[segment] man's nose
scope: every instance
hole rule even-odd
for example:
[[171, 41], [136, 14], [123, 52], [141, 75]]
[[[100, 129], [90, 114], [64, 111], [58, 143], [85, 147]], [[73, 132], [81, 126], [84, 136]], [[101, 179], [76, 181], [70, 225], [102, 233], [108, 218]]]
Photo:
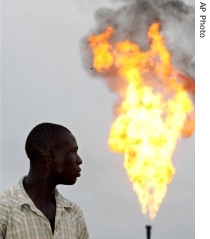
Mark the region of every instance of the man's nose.
[[82, 160], [78, 154], [77, 155], [77, 159], [76, 163], [79, 165], [82, 164]]

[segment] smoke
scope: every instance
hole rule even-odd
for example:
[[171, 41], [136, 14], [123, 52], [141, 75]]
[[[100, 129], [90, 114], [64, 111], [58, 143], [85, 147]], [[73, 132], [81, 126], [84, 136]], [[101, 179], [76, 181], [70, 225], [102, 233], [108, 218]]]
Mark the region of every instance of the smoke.
[[[172, 63], [177, 69], [193, 79], [194, 79], [194, 71], [195, 59], [194, 61], [195, 50], [194, 13], [194, 8], [181, 1], [173, 1], [161, 0], [157, 1], [153, 0], [119, 0], [124, 4], [116, 10], [108, 8], [100, 8], [95, 13], [96, 25], [89, 34], [97, 34], [103, 32], [109, 24], [115, 27], [114, 40], [120, 41], [122, 40], [129, 39], [141, 46], [141, 49], [148, 49], [147, 31], [150, 25], [155, 21], [159, 21], [161, 24], [161, 34], [166, 38], [166, 44], [172, 55]], [[84, 67], [93, 76], [95, 75], [94, 71], [89, 71], [92, 63], [92, 54], [87, 42], [87, 36], [82, 39], [82, 54]], [[111, 86], [112, 90], [116, 87], [119, 81], [115, 80], [116, 86]], [[113, 83], [113, 73], [112, 75], [112, 81]]]

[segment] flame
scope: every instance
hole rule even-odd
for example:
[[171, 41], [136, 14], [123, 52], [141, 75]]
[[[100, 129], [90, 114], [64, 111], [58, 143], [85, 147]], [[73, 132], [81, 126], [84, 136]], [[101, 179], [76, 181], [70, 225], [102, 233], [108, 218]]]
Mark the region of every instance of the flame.
[[175, 172], [171, 159], [178, 140], [183, 136], [188, 137], [194, 132], [194, 106], [186, 87], [182, 82], [182, 78], [190, 82], [192, 80], [175, 69], [171, 63], [172, 57], [169, 51], [166, 47], [164, 37], [159, 33], [160, 24], [156, 22], [149, 27], [147, 35], [150, 43], [150, 47], [148, 51], [142, 51], [138, 45], [128, 40], [111, 43], [111, 38], [114, 33], [114, 28], [110, 25], [103, 34], [89, 36], [88, 40], [93, 52], [93, 66], [99, 73], [103, 74], [114, 69], [119, 77], [127, 86], [119, 88], [118, 91], [121, 97], [121, 104], [116, 108], [117, 116], [111, 127], [109, 139], [109, 146], [111, 150], [118, 152], [123, 153], [125, 158], [124, 164], [129, 180], [132, 182], [134, 190], [137, 194], [141, 207], [143, 213], [154, 219], [162, 201], [166, 194], [167, 186], [171, 181]]

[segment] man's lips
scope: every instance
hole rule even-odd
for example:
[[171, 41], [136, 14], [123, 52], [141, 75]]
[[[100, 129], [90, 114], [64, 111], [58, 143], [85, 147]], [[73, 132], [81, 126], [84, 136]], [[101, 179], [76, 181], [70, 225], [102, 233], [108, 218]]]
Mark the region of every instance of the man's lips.
[[78, 172], [78, 176], [81, 176], [81, 169], [79, 169]]

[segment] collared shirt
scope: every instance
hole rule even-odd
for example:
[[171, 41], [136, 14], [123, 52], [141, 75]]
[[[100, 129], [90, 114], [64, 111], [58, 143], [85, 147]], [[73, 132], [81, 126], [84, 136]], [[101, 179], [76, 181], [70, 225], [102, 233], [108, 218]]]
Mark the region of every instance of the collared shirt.
[[1, 195], [0, 196], [0, 239], [89, 239], [88, 231], [86, 225], [81, 209], [74, 203], [66, 199], [55, 188], [56, 212], [55, 221], [55, 225], [54, 234], [52, 232], [49, 220], [45, 216], [35, 205], [26, 192], [23, 186], [23, 179], [22, 177], [17, 186], [10, 189]]

